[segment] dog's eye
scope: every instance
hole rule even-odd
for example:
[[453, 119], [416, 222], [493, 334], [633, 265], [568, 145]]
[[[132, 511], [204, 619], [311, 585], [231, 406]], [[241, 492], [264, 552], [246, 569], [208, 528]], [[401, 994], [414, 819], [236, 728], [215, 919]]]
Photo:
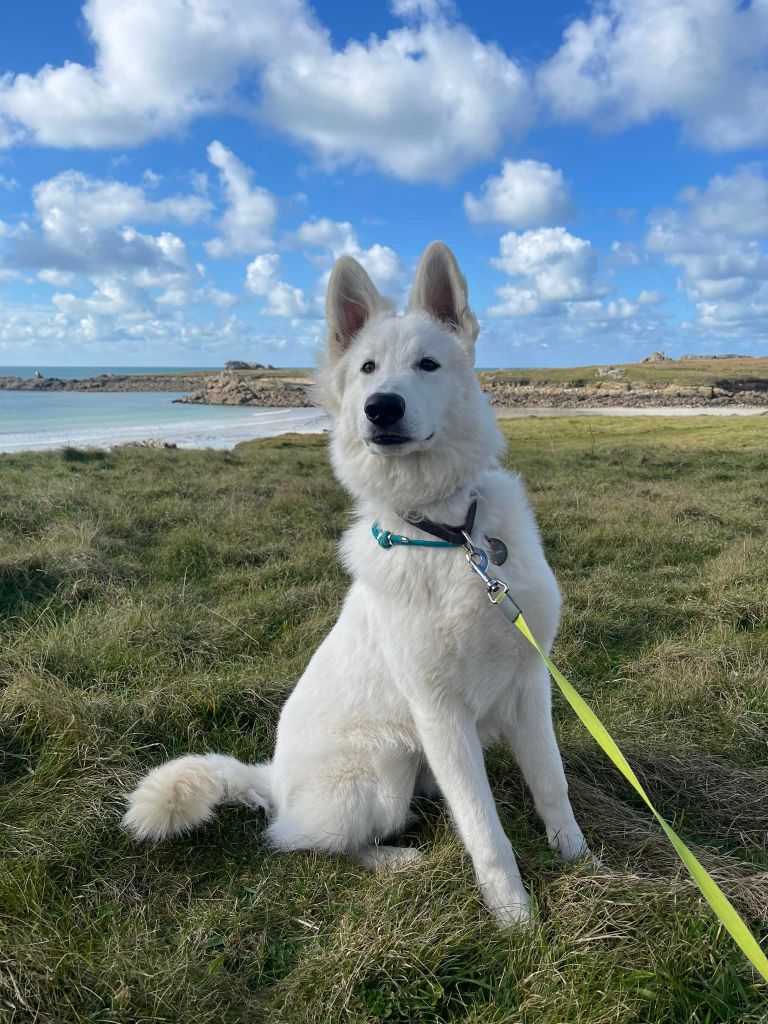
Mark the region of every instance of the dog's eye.
[[372, 374], [375, 370], [375, 364], [372, 360], [368, 360], [362, 365], [361, 370], [364, 374]]
[[419, 368], [427, 372], [433, 372], [439, 369], [441, 365], [436, 360], [426, 357], [421, 360], [419, 364]]

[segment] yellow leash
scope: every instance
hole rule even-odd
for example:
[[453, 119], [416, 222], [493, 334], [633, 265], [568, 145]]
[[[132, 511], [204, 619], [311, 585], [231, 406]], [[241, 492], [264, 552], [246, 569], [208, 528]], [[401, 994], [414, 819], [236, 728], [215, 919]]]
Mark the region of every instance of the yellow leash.
[[[594, 712], [568, 680], [560, 672], [536, 641], [523, 615], [504, 591], [504, 599], [495, 602], [539, 654], [568, 702], [594, 739], [639, 795], [655, 817], [717, 917], [764, 980], [768, 981], [768, 959], [745, 923], [731, 903], [711, 876], [683, 841], [655, 808], [620, 749]], [[515, 619], [506, 611], [511, 605], [514, 609]]]
[[469, 533], [463, 530], [468, 565], [484, 582], [488, 597], [536, 650], [567, 700], [592, 737], [639, 795], [657, 820], [674, 848], [718, 918], [764, 980], [768, 982], [768, 961], [760, 946], [739, 914], [711, 876], [683, 841], [655, 808], [620, 749], [594, 712], [568, 680], [561, 673], [535, 639], [519, 607], [510, 595], [508, 586], [491, 575], [488, 552], [474, 544]]

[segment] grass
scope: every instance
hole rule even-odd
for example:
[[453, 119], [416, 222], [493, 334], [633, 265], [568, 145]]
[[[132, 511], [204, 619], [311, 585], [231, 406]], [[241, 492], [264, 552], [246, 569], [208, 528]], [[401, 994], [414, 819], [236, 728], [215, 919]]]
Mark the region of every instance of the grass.
[[[651, 818], [558, 698], [554, 710], [577, 813], [608, 871], [564, 867], [552, 860], [511, 756], [502, 748], [490, 750], [487, 764], [501, 813], [538, 904], [538, 923], [527, 933], [499, 933], [481, 907], [468, 865], [441, 805], [431, 805], [407, 839], [428, 851], [423, 870], [389, 879], [369, 875], [346, 860], [266, 851], [259, 817], [242, 809], [226, 808], [216, 823], [185, 840], [152, 849], [134, 847], [118, 830], [121, 796], [147, 767], [181, 751], [223, 750], [250, 759], [268, 755], [280, 705], [337, 613], [346, 584], [334, 551], [350, 503], [329, 474], [323, 438], [287, 437], [242, 445], [231, 452], [126, 449], [25, 454], [0, 457], [0, 726], [2, 733], [0, 904], [0, 1021], [15, 1022], [186, 1022], [561, 1024], [723, 1024], [768, 1021], [768, 990], [717, 924]], [[527, 479], [548, 552], [563, 587], [566, 612], [554, 658], [614, 732], [659, 807], [704, 861], [764, 942], [768, 899], [768, 459], [765, 417], [712, 418], [508, 420], [509, 460]]]
[[[680, 360], [658, 363], [619, 364], [625, 373], [624, 381], [641, 386], [717, 386], [730, 390], [752, 389], [761, 390], [768, 388], [768, 358], [735, 358]], [[506, 369], [481, 371], [479, 375], [482, 383], [494, 382], [535, 384], [584, 385], [600, 380], [596, 366], [583, 367], [532, 369]]]

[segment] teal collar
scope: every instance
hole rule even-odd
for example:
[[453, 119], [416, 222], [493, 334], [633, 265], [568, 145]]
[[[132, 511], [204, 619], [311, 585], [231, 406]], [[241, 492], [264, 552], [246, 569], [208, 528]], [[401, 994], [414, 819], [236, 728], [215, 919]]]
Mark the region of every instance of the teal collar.
[[440, 548], [448, 548], [462, 546], [451, 541], [433, 540], [424, 540], [411, 538], [381, 529], [377, 521], [372, 524], [371, 529], [372, 535], [380, 546], [386, 550], [396, 545], [401, 545]]

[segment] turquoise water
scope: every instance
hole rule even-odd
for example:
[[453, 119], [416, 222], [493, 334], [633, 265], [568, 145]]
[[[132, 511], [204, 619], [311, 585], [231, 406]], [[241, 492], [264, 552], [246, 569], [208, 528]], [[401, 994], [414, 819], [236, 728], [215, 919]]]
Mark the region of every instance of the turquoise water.
[[325, 416], [318, 409], [279, 409], [178, 404], [172, 402], [180, 393], [154, 392], [102, 393], [72, 392], [33, 392], [0, 390], [0, 452], [57, 448], [69, 445], [77, 447], [105, 447], [126, 442], [157, 438], [173, 442], [182, 447], [231, 447], [243, 440], [289, 432], [320, 432], [328, 426]]

